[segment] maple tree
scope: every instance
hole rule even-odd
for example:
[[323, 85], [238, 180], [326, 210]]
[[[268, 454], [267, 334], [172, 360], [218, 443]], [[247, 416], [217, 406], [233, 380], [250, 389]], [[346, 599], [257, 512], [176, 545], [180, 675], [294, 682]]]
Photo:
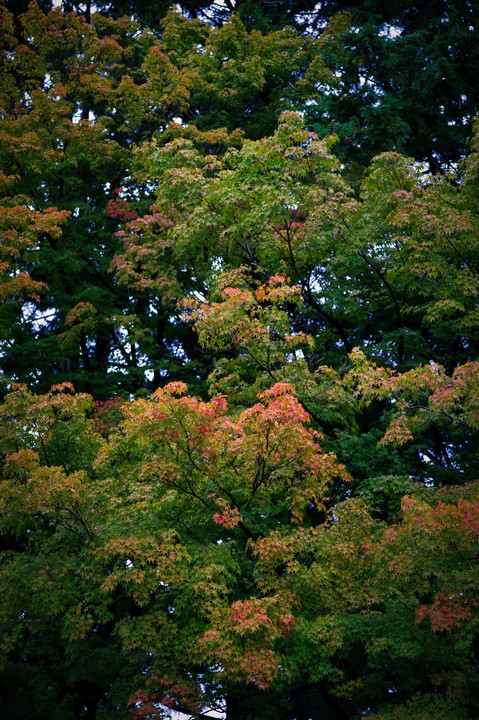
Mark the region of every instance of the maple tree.
[[[155, 212], [130, 223], [123, 232], [126, 250], [115, 260], [121, 282], [141, 283], [158, 292], [175, 282], [176, 267], [183, 262], [195, 267], [197, 284], [189, 293], [192, 299], [213, 289], [219, 274], [243, 267], [242, 283], [253, 290], [281, 271], [298, 287], [300, 302], [289, 302], [288, 312], [291, 337], [311, 336], [310, 367], [316, 362], [339, 367], [354, 346], [366, 347], [370, 356], [403, 370], [431, 360], [440, 362], [450, 373], [456, 364], [477, 357], [475, 328], [477, 268], [476, 148], [465, 163], [460, 185], [441, 177], [425, 183], [411, 161], [390, 152], [376, 158], [364, 177], [359, 199], [343, 177], [329, 140], [322, 141], [306, 128], [297, 113], [284, 113], [277, 131], [270, 137], [231, 148], [223, 156], [205, 155], [195, 138], [181, 137], [164, 145], [154, 141], [143, 146], [137, 154], [136, 171], [143, 182], [157, 183]], [[236, 341], [246, 339], [246, 333], [235, 324], [223, 324], [226, 316], [217, 304], [201, 312], [218, 313], [219, 326], [204, 343], [224, 352], [227, 348], [222, 333], [230, 332], [232, 345], [235, 328], [240, 334]], [[246, 313], [251, 301], [244, 296], [227, 299], [230, 314]], [[233, 273], [232, 280], [218, 280], [218, 293], [239, 279]], [[271, 304], [268, 298], [261, 299], [267, 309]]]
[[[308, 416], [289, 384], [277, 383], [235, 417], [228, 414], [225, 398], [217, 397], [206, 403], [187, 395], [183, 383], [171, 383], [151, 397], [123, 405], [123, 420], [104, 442], [91, 397], [74, 394], [70, 385], [55, 386], [47, 396], [36, 396], [19, 385], [1, 407], [2, 447], [5, 456], [0, 507], [2, 534], [2, 607], [5, 668], [2, 681], [22, 687], [21, 698], [11, 697], [6, 712], [13, 718], [25, 702], [38, 701], [38, 714], [58, 703], [59, 718], [82, 702], [88, 717], [101, 717], [119, 703], [133, 717], [161, 717], [165, 704], [196, 714], [205, 706], [226, 707], [227, 717], [244, 719], [261, 707], [261, 716], [269, 717], [271, 697], [281, 697], [270, 711], [282, 718], [326, 712], [333, 717], [350, 717], [369, 706], [391, 718], [387, 697], [406, 714], [424, 705], [424, 712], [475, 712], [475, 632], [478, 518], [477, 484], [447, 489], [416, 489], [416, 497], [405, 498], [392, 523], [374, 517], [362, 499], [353, 498], [331, 505], [330, 491], [339, 483], [349, 485], [352, 479], [331, 452], [322, 451], [318, 434], [308, 426]], [[53, 685], [47, 665], [54, 646], [57, 659]], [[440, 405], [444, 413], [457, 404], [452, 392]], [[407, 373], [400, 381], [405, 388], [412, 381]], [[27, 683], [29, 668], [37, 680]]]
[[[96, 3], [1, 3], [0, 145], [0, 349], [3, 386], [0, 410], [0, 695], [7, 720], [55, 718], [165, 718], [171, 708], [198, 719], [217, 711], [228, 720], [471, 719], [479, 713], [477, 698], [479, 343], [477, 331], [478, 263], [478, 131], [471, 133], [467, 158], [463, 149], [478, 102], [469, 76], [476, 50], [468, 23], [475, 23], [475, 9], [459, 2], [416, 9], [393, 2], [387, 9], [350, 3], [186, 2], [170, 12], [166, 3], [114, 0]], [[428, 97], [444, 96], [444, 107], [435, 112]], [[415, 63], [425, 65], [427, 84], [416, 78]], [[414, 55], [409, 74], [396, 74]]]
[[[113, 256], [122, 249], [112, 231], [120, 222], [144, 213], [151, 201], [151, 189], [131, 180], [132, 145], [150, 138], [156, 130], [166, 139], [166, 130], [173, 119], [197, 123], [202, 146], [223, 148], [240, 141], [244, 103], [253, 101], [246, 131], [259, 136], [272, 131], [282, 107], [298, 104], [319, 92], [316, 84], [335, 81], [323, 58], [323, 45], [334, 43], [342, 26], [340, 21], [323, 39], [306, 38], [288, 27], [263, 36], [258, 32], [248, 33], [239, 18], [218, 29], [172, 12], [162, 22], [161, 38], [128, 18], [111, 19], [96, 13], [89, 24], [81, 14], [61, 12], [58, 8], [46, 14], [33, 2], [25, 13], [15, 17], [3, 6], [2, 131], [2, 165], [8, 181], [6, 207], [10, 207], [12, 195], [36, 213], [57, 207], [63, 235], [42, 231], [34, 248], [29, 245], [25, 273], [44, 290], [24, 315], [26, 305], [19, 302], [9, 317], [9, 330], [16, 340], [13, 350], [5, 345], [2, 369], [16, 380], [34, 382], [45, 392], [54, 381], [74, 381], [76, 386], [107, 398], [116, 389], [147, 386], [146, 369], [154, 374], [153, 388], [181, 364], [175, 354], [177, 326], [171, 323], [177, 298], [183, 288], [159, 304], [137, 290], [132, 298], [125, 286], [119, 286], [109, 270]], [[195, 358], [189, 380], [202, 373], [201, 358]], [[221, 129], [217, 138], [207, 131], [226, 125], [232, 132], [232, 138]], [[3, 222], [15, 226], [15, 217]], [[25, 356], [15, 351], [20, 343]]]
[[[3, 8], [3, 163], [9, 179], [6, 208], [15, 194], [37, 213], [56, 207], [63, 230], [60, 242], [43, 231], [34, 248], [28, 240], [28, 259], [19, 270], [21, 277], [37, 283], [33, 303], [12, 303], [6, 324], [15, 346], [3, 345], [2, 371], [17, 380], [33, 382], [45, 392], [53, 382], [73, 380], [77, 388], [103, 394], [104, 400], [115, 391], [154, 387], [180, 374], [191, 384], [211, 370], [204, 356], [196, 352], [194, 338], [175, 313], [176, 300], [192, 290], [190, 273], [183, 272], [172, 293], [161, 289], [162, 303], [136, 284], [134, 298], [108, 271], [113, 256], [121, 253], [121, 243], [113, 242], [112, 228], [138, 213], [142, 218], [151, 202], [151, 186], [131, 181], [131, 147], [161, 130], [155, 141], [161, 146], [169, 139], [195, 135], [199, 154], [222, 156], [226, 148], [241, 145], [237, 127], [254, 140], [273, 133], [281, 110], [310, 108], [342, 92], [340, 76], [333, 71], [351, 21], [344, 15], [331, 19], [318, 37], [281, 26], [268, 32], [250, 28], [237, 16], [217, 27], [173, 13], [161, 21], [160, 37], [131, 20], [107, 18], [98, 13], [87, 23], [81, 7], [77, 13], [55, 11], [46, 14], [33, 4], [22, 16], [22, 7], [13, 8], [15, 16]], [[157, 183], [156, 172], [139, 174]], [[402, 310], [395, 297], [394, 313], [398, 318]], [[350, 322], [355, 323], [356, 303], [352, 303]], [[387, 308], [388, 302], [377, 296], [377, 306]], [[348, 350], [365, 340], [352, 338]], [[204, 283], [202, 277], [195, 277], [196, 288]], [[188, 126], [170, 125], [175, 118]], [[424, 201], [418, 211], [429, 213]], [[354, 242], [345, 232], [345, 245]], [[177, 349], [188, 346], [186, 357]], [[434, 358], [443, 363], [445, 358], [436, 353]], [[452, 194], [442, 200], [446, 208]], [[4, 221], [15, 226], [15, 217]], [[232, 136], [219, 128], [226, 125]], [[343, 141], [336, 148], [344, 153]]]

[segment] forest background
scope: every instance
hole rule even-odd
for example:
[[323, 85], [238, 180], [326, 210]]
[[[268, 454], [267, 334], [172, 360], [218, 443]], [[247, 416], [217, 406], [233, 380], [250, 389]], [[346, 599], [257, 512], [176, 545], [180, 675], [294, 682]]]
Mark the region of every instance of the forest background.
[[473, 123], [479, 108], [479, 11], [473, 2], [348, 2], [193, 0], [179, 4], [133, 0], [49, 3], [2, 0], [1, 16], [0, 131], [0, 362], [1, 376], [0, 605], [0, 697], [6, 720], [163, 718], [171, 707], [197, 719], [220, 714], [228, 720], [345, 720], [465, 720], [478, 717], [479, 492], [477, 483], [479, 411], [479, 137]]

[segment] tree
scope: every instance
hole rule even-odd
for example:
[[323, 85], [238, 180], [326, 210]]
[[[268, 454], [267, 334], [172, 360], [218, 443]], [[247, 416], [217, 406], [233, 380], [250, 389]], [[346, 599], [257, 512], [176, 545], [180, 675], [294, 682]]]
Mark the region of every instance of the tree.
[[388, 4], [376, 3], [327, 2], [321, 4], [318, 22], [325, 22], [327, 17], [339, 11], [347, 11], [351, 18], [351, 29], [344, 34], [340, 54], [336, 57], [337, 72], [341, 74], [341, 92], [325, 96], [308, 116], [315, 130], [320, 133], [336, 131], [341, 139], [340, 151], [342, 159], [364, 167], [373, 156], [385, 151], [396, 150], [423, 162], [430, 173], [436, 174], [455, 167], [456, 163], [465, 156], [474, 117], [478, 111], [478, 97], [473, 76], [478, 50], [475, 33], [478, 21], [477, 8], [467, 2], [436, 2], [413, 4], [399, 0]]
[[[465, 162], [461, 184], [447, 177], [425, 183], [411, 162], [392, 152], [376, 158], [366, 173], [358, 201], [340, 171], [339, 162], [331, 153], [332, 140], [320, 141], [315, 134], [308, 131], [299, 115], [285, 112], [273, 137], [244, 142], [241, 148], [228, 151], [224, 157], [205, 156], [194, 140], [183, 137], [168, 143], [148, 142], [137, 155], [137, 174], [143, 182], [157, 183], [155, 210], [161, 214], [130, 222], [125, 238], [125, 251], [116, 262], [122, 281], [162, 283], [173, 282], [174, 267], [182, 262], [194, 267], [204, 284], [214, 267], [227, 271], [243, 266], [253, 289], [281, 270], [301, 288], [302, 305], [290, 308], [291, 329], [312, 334], [321, 359], [337, 368], [354, 346], [367, 346], [369, 354], [402, 370], [430, 359], [443, 363], [451, 371], [455, 363], [475, 358], [478, 349], [474, 326], [477, 277], [477, 213], [473, 196], [476, 185], [476, 152]], [[179, 262], [166, 264], [164, 276], [161, 271], [165, 249], [173, 247]], [[205, 286], [198, 282], [196, 292], [205, 292]], [[169, 220], [161, 227], [161, 216]], [[149, 266], [142, 261], [147, 254]]]
[[[331, 76], [322, 60], [322, 44], [286, 28], [264, 37], [258, 32], [248, 34], [238, 18], [218, 30], [171, 12], [163, 21], [161, 40], [129, 19], [109, 19], [96, 14], [88, 24], [82, 16], [55, 10], [45, 15], [35, 3], [15, 20], [4, 8], [3, 132], [2, 159], [9, 180], [6, 208], [15, 194], [22, 205], [39, 212], [55, 206], [62, 224], [70, 213], [61, 238], [43, 233], [30, 248], [25, 272], [44, 292], [27, 310], [20, 300], [9, 315], [8, 334], [16, 339], [13, 347], [4, 344], [3, 371], [17, 381], [37, 382], [44, 391], [54, 382], [71, 379], [78, 386], [106, 398], [118, 389], [138, 389], [152, 382], [155, 388], [163, 379], [181, 371], [182, 361], [175, 352], [177, 345], [174, 305], [182, 290], [168, 300], [166, 291], [160, 303], [137, 291], [132, 298], [125, 287], [119, 288], [108, 268], [120, 245], [113, 232], [121, 222], [143, 213], [151, 202], [149, 189], [130, 182], [131, 144], [151, 139], [152, 132], [160, 130], [162, 137], [173, 118], [197, 121], [204, 148], [240, 143], [239, 134], [214, 136], [207, 131], [224, 124], [233, 132], [243, 116], [243, 104], [254, 86], [248, 132], [259, 135], [270, 131], [283, 104], [295, 104], [315, 93], [311, 73], [328, 82]], [[198, 373], [199, 358], [188, 376], [192, 380]], [[282, 89], [291, 82], [292, 88], [286, 97]], [[24, 356], [16, 351], [21, 343]], [[226, 63], [225, 52], [232, 56]]]
[[[8, 332], [15, 345], [4, 344], [3, 368], [7, 374], [23, 380], [51, 383], [46, 376], [61, 377], [65, 370], [75, 379], [92, 388], [89, 361], [98, 372], [108, 356], [110, 330], [105, 317], [113, 314], [120, 300], [110, 298], [113, 292], [101, 250], [111, 236], [105, 227], [104, 208], [105, 185], [112, 183], [125, 172], [126, 154], [118, 141], [108, 136], [108, 103], [112, 101], [120, 78], [105, 80], [103, 69], [114, 63], [117, 73], [121, 75], [121, 56], [138, 55], [131, 38], [137, 27], [129, 22], [116, 24], [115, 29], [127, 40], [123, 51], [117, 41], [107, 36], [114, 27], [107, 19], [98, 23], [99, 36], [78, 17], [54, 11], [46, 16], [32, 3], [26, 15], [22, 16], [23, 42], [10, 35], [6, 40], [2, 89], [2, 163], [10, 179], [4, 203], [6, 217], [12, 216], [16, 205], [31, 209], [33, 218], [58, 210], [58, 218], [63, 224], [63, 233], [40, 225], [24, 259], [23, 269], [42, 290], [37, 299], [27, 307], [20, 301], [11, 309]], [[56, 337], [73, 307], [87, 300], [104, 310], [94, 321], [93, 351], [84, 332], [80, 340], [83, 369], [78, 357], [61, 350]], [[20, 343], [25, 354], [19, 356], [15, 349]], [[12, 18], [4, 11], [6, 24]]]
[[[191, 291], [207, 292], [208, 278], [179, 270], [184, 259], [164, 256], [168, 269], [174, 269], [168, 285], [152, 293], [141, 266], [132, 296], [128, 291], [128, 254], [136, 252], [134, 241], [122, 254], [120, 239], [113, 233], [129, 219], [153, 217], [155, 223], [169, 223], [171, 209], [162, 204], [163, 221], [157, 211], [149, 212], [159, 174], [143, 150], [137, 165], [140, 184], [130, 176], [132, 145], [155, 137], [150, 151], [182, 136], [192, 140], [200, 156], [221, 159], [226, 149], [242, 146], [238, 126], [254, 141], [273, 133], [280, 112], [335, 99], [342, 83], [330, 69], [343, 51], [348, 20], [340, 15], [316, 39], [287, 28], [261, 33], [235, 17], [218, 28], [171, 13], [162, 22], [160, 38], [127, 19], [109, 20], [96, 13], [90, 25], [80, 16], [56, 11], [46, 14], [33, 5], [23, 17], [5, 13], [3, 93], [3, 163], [9, 179], [5, 208], [15, 194], [22, 206], [39, 213], [55, 207], [64, 230], [60, 240], [43, 232], [29, 248], [19, 272], [35, 283], [36, 291], [25, 306], [25, 295], [11, 304], [4, 331], [15, 343], [3, 345], [3, 372], [14, 380], [33, 382], [45, 392], [52, 383], [72, 379], [77, 387], [106, 398], [114, 393], [156, 387], [169, 379], [182, 378], [202, 391], [198, 378], [212, 371], [207, 357], [199, 352], [188, 328], [179, 324], [176, 302]], [[391, 184], [384, 184], [390, 213], [385, 216], [376, 181], [365, 181], [362, 205], [340, 201], [347, 221], [363, 221], [363, 226], [336, 232], [333, 215], [330, 219], [333, 258], [316, 254], [308, 264], [287, 271], [293, 281], [309, 283], [308, 304], [317, 303], [302, 330], [318, 337], [326, 363], [333, 363], [337, 337], [347, 353], [358, 344], [395, 345], [401, 362], [422, 362], [430, 356], [450, 369], [451, 358], [467, 361], [460, 329], [452, 335], [439, 329], [438, 313], [474, 303], [474, 282], [461, 273], [454, 291], [444, 287], [444, 297], [438, 298], [433, 281], [428, 318], [435, 314], [433, 331], [421, 327], [423, 301], [410, 297], [404, 305], [400, 295], [412, 276], [391, 281], [384, 272], [396, 274], [382, 261], [376, 262], [364, 240], [380, 228], [401, 237], [406, 234], [406, 197], [393, 215], [393, 190], [417, 188], [421, 183], [412, 165], [382, 159], [381, 173], [390, 162]], [[462, 249], [456, 244], [455, 262], [459, 262], [476, 228], [465, 226], [469, 213], [462, 185], [457, 196], [446, 181], [409, 205], [424, 218], [435, 205], [456, 235], [462, 222]], [[324, 307], [318, 304], [314, 287], [322, 263], [321, 284], [331, 282], [331, 297]], [[349, 267], [360, 285], [346, 298], [332, 290], [342, 286]], [[122, 261], [120, 288], [109, 269], [115, 254]], [[330, 336], [309, 326], [320, 314]], [[378, 316], [382, 316], [381, 340], [374, 336]], [[261, 281], [279, 270], [270, 262]], [[260, 175], [253, 170], [248, 181], [253, 188]], [[390, 254], [385, 234], [381, 236], [382, 252]], [[432, 274], [449, 258], [435, 259]], [[440, 230], [440, 225], [426, 230], [433, 239]], [[302, 223], [287, 231], [300, 237]], [[458, 210], [454, 220], [447, 208], [451, 202]], [[425, 229], [414, 219], [416, 237]], [[195, 256], [196, 272], [205, 259]], [[36, 181], [41, 167], [43, 179], [41, 187]], [[150, 260], [158, 261], [158, 254], [148, 251]], [[151, 234], [138, 219], [142, 234]], [[362, 317], [357, 333], [358, 303]], [[29, 144], [22, 150], [19, 135]], [[304, 183], [327, 182], [319, 177]], [[426, 349], [417, 353], [426, 336]], [[394, 187], [393, 174], [402, 175]], [[4, 226], [15, 226], [15, 217]], [[342, 192], [351, 193], [344, 183]]]
[[[46, 4], [2, 8], [2, 78], [0, 82], [0, 223], [1, 365], [5, 381], [0, 411], [0, 689], [6, 718], [163, 718], [171, 707], [202, 719], [214, 708], [231, 720], [470, 718], [477, 717], [478, 390], [477, 135], [471, 138], [469, 156], [456, 166], [469, 124], [445, 80], [447, 125], [432, 111], [432, 136], [420, 129], [426, 113], [408, 110], [412, 86], [395, 80], [399, 60], [437, 56], [444, 40], [455, 50], [469, 42], [469, 30], [449, 28], [450, 17], [474, 18], [470, 7], [411, 9], [395, 4], [387, 11], [332, 4], [231, 2], [220, 7], [192, 1], [180, 11], [114, 1], [93, 7], [87, 2], [53, 10]], [[344, 108], [354, 106], [360, 89], [364, 127], [359, 152], [347, 148]], [[467, 63], [444, 63], [444, 78], [467, 72]], [[403, 147], [413, 148], [416, 160], [398, 154]], [[341, 137], [327, 136], [334, 123]]]
[[[88, 396], [74, 396], [69, 386], [54, 387], [48, 396], [35, 396], [18, 386], [2, 406], [2, 443], [5, 456], [0, 507], [4, 550], [2, 554], [3, 682], [12, 682], [39, 711], [66, 717], [84, 707], [85, 717], [104, 717], [117, 703], [125, 714], [129, 705], [133, 717], [161, 717], [164, 704], [198, 714], [203, 706], [226, 706], [228, 718], [266, 717], [328, 716], [346, 719], [369, 708], [390, 717], [410, 703], [467, 717], [476, 713], [475, 672], [477, 487], [419, 490], [388, 523], [373, 517], [363, 502], [353, 497], [327, 511], [333, 486], [350, 478], [331, 452], [322, 452], [316, 432], [308, 427], [308, 416], [287, 384], [279, 383], [260, 395], [259, 401], [233, 417], [228, 415], [226, 401], [220, 396], [207, 403], [188, 396], [184, 385], [174, 382], [147, 399], [123, 405], [124, 420], [105, 445]], [[441, 377], [431, 375], [445, 415], [458, 404], [454, 394], [441, 395]], [[22, 701], [12, 696], [5, 710], [12, 719], [18, 712]], [[46, 663], [53, 652], [56, 659], [54, 684]], [[376, 386], [362, 370], [363, 392]], [[416, 380], [406, 373], [398, 382], [414, 387]], [[454, 696], [441, 700], [441, 694], [454, 686]], [[477, 426], [476, 413], [461, 418]]]
[[[308, 105], [309, 124], [320, 136], [335, 131], [341, 139], [339, 150], [342, 160], [351, 165], [350, 171], [355, 179], [374, 156], [385, 151], [396, 150], [425, 163], [431, 173], [445, 172], [465, 156], [473, 119], [479, 108], [475, 80], [478, 52], [475, 31], [479, 19], [474, 4], [461, 0], [445, 3], [441, 0], [415, 6], [401, 0], [385, 3], [332, 0], [318, 4], [309, 0], [292, 0], [277, 2], [252, 2], [248, 0], [233, 0], [220, 4], [197, 0], [180, 3], [182, 12], [221, 27], [237, 15], [248, 29], [265, 34], [287, 26], [294, 27], [307, 36], [320, 35], [339, 13], [349, 16], [349, 29], [344, 28], [341, 45], [329, 48], [327, 58], [341, 78], [340, 90], [324, 94]], [[99, 2], [98, 9], [110, 15], [133, 15], [140, 23], [157, 29], [167, 10], [167, 3], [156, 3], [153, 7], [137, 0]], [[84, 11], [85, 4], [65, 3], [65, 10]]]

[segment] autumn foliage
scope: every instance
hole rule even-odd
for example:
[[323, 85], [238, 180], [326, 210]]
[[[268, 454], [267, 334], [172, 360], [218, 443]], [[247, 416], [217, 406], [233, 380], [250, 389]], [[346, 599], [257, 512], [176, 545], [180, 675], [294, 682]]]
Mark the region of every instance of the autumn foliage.
[[[1, 73], [0, 78], [0, 369], [0, 693], [5, 720], [140, 720], [169, 718], [172, 711], [200, 720], [215, 715], [231, 720], [471, 720], [478, 716], [479, 506], [478, 464], [479, 400], [478, 130], [471, 125], [477, 90], [463, 87], [470, 68], [440, 47], [477, 49], [457, 17], [472, 25], [472, 3], [451, 2], [448, 12], [398, 7], [364, 16], [364, 4], [340, 3], [186, 2], [168, 11], [167, 3], [120, 0], [104, 3], [5, 3], [0, 6]], [[443, 100], [442, 111], [422, 117], [431, 88], [391, 70], [400, 57], [419, 64]]]

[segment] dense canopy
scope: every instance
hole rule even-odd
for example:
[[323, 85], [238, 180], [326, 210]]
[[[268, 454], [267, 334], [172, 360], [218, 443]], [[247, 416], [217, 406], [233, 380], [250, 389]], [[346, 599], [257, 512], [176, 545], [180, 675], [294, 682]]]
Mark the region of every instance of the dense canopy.
[[5, 720], [143, 720], [184, 713], [184, 718], [242, 720], [471, 720], [478, 716], [479, 498], [479, 242], [478, 9], [467, 1], [417, 3], [191, 0], [180, 4], [123, 0], [51, 3], [4, 0], [0, 5], [0, 397], [0, 699]]

